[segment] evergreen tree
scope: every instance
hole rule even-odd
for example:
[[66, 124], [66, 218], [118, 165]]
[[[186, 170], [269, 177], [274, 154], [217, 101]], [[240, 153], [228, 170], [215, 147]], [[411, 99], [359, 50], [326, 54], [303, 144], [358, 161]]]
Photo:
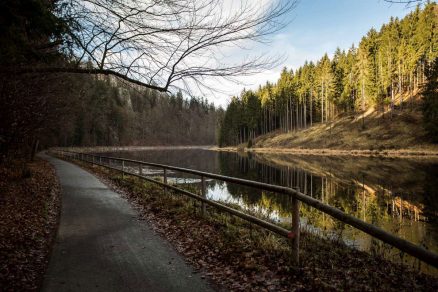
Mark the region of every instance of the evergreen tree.
[[[422, 10], [418, 7], [403, 19], [392, 18], [378, 31], [373, 28], [364, 36], [357, 47], [353, 46], [346, 52], [338, 48], [331, 60], [326, 53], [316, 64], [306, 62], [294, 72], [284, 67], [276, 84], [267, 83], [254, 92], [245, 91], [238, 97], [234, 97], [227, 110], [233, 113], [235, 124], [230, 124], [231, 118], [223, 125], [227, 129], [223, 134], [228, 145], [245, 142], [249, 137], [254, 139], [254, 128], [257, 135], [279, 130], [286, 132], [305, 128], [314, 123], [332, 121], [338, 112], [364, 111], [372, 107], [384, 113], [389, 109], [391, 115], [396, 109], [401, 109], [406, 101], [402, 99], [407, 94], [413, 109], [413, 95], [428, 79], [424, 71], [438, 58], [438, 34], [436, 33], [438, 25], [438, 6], [434, 3], [428, 3]], [[430, 97], [425, 103], [425, 121], [433, 121], [434, 101]], [[433, 122], [427, 122], [427, 128], [432, 128]], [[242, 115], [237, 114], [238, 107]], [[428, 87], [428, 93], [433, 91]]]
[[424, 96], [423, 111], [424, 126], [429, 135], [434, 142], [438, 144], [438, 57], [431, 64], [427, 66], [426, 76], [428, 81], [426, 85], [425, 89], [423, 93]]

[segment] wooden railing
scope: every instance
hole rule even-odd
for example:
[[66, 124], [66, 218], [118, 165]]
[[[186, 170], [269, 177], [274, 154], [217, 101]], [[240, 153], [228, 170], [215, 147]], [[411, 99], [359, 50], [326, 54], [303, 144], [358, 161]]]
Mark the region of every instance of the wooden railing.
[[[201, 202], [201, 208], [203, 215], [205, 212], [205, 205], [209, 205], [213, 207], [229, 213], [291, 240], [293, 262], [299, 264], [300, 215], [299, 214], [300, 202], [304, 203], [347, 224], [402, 251], [438, 269], [438, 255], [422, 247], [389, 233], [382, 229], [348, 214], [332, 206], [326, 204], [295, 189], [254, 181], [210, 173], [184, 168], [135, 160], [68, 151], [58, 150], [51, 150], [52, 153], [56, 153], [61, 157], [80, 160], [115, 170], [120, 171], [123, 175], [128, 174], [157, 184], [163, 186], [165, 191], [172, 190], [188, 196]], [[292, 230], [288, 230], [279, 226], [232, 208], [206, 198], [206, 189], [205, 178], [209, 178], [251, 187], [276, 193], [290, 195], [292, 199]], [[200, 176], [201, 180], [201, 196], [167, 183], [167, 170], [175, 171]], [[145, 176], [142, 172], [144, 166], [159, 168], [163, 170], [163, 182]], [[126, 168], [125, 163], [129, 163], [138, 167], [138, 173], [127, 171], [134, 168]]]

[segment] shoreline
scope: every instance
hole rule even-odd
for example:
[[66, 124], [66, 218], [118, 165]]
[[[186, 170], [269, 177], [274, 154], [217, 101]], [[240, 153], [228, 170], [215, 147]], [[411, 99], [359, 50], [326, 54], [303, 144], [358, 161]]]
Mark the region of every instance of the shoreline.
[[353, 149], [349, 150], [345, 149], [331, 149], [323, 148], [319, 149], [301, 148], [250, 148], [228, 147], [211, 147], [210, 150], [222, 152], [236, 152], [259, 153], [289, 154], [309, 155], [320, 156], [357, 156], [368, 157], [391, 158], [410, 158], [433, 159], [438, 159], [438, 150], [418, 149], [420, 150], [406, 149], [384, 150], [367, 150]]
[[80, 147], [56, 147], [52, 149], [57, 149], [67, 151], [88, 153], [93, 152], [104, 152], [133, 151], [169, 150], [174, 150], [197, 149], [204, 149], [208, 150], [217, 146], [211, 145], [177, 145], [175, 146], [163, 145], [161, 146], [102, 146]]
[[284, 154], [299, 155], [328, 156], [352, 156], [386, 158], [399, 158], [422, 159], [438, 159], [438, 150], [430, 149], [383, 149], [381, 150], [377, 149], [373, 150], [367, 149], [341, 149], [319, 148], [291, 148], [267, 147], [243, 148], [235, 146], [231, 147], [220, 147], [212, 145], [195, 145], [173, 146], [166, 146], [106, 146], [84, 147], [60, 147], [59, 149], [84, 153], [97, 152], [130, 151], [148, 151], [171, 150], [186, 150], [193, 149], [208, 150], [220, 152], [235, 152], [258, 153]]

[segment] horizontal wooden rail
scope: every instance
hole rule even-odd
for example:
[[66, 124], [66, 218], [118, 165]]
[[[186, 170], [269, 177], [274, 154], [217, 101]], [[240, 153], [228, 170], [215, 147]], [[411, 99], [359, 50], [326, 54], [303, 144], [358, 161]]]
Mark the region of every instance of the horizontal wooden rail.
[[200, 201], [237, 216], [250, 222], [265, 228], [273, 232], [285, 237], [291, 237], [291, 232], [277, 225], [267, 222], [256, 217], [242, 212], [219, 203], [214, 201], [212, 201], [198, 195], [172, 185], [167, 184], [163, 182], [149, 178], [145, 176], [116, 168], [104, 164], [98, 163], [92, 163], [109, 169], [120, 171], [125, 174], [128, 174], [165, 187], [168, 189], [181, 193], [199, 201]]
[[101, 156], [77, 152], [58, 150], [54, 150], [62, 153], [73, 154], [77, 158], [89, 157], [92, 161], [85, 160], [85, 161], [112, 169], [156, 183], [189, 196], [193, 198], [225, 211], [256, 224], [285, 237], [291, 237], [294, 233], [275, 225], [231, 208], [176, 187], [148, 178], [144, 176], [95, 162], [95, 157], [100, 160], [107, 159], [124, 163], [128, 162], [133, 164], [149, 166], [186, 173], [242, 185], [282, 194], [287, 194], [300, 201], [332, 217], [366, 233], [432, 266], [438, 268], [438, 255], [424, 248], [406, 240], [398, 237], [376, 226], [345, 213], [339, 209], [331, 206], [291, 188], [275, 185], [254, 181], [221, 175], [184, 168], [161, 164], [107, 156]]

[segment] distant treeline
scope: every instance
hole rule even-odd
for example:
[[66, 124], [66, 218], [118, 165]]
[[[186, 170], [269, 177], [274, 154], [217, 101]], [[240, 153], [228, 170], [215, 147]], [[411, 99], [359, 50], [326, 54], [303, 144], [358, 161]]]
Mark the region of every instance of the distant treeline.
[[436, 99], [436, 70], [438, 51], [438, 6], [434, 3], [427, 3], [423, 9], [417, 8], [401, 20], [393, 18], [378, 31], [373, 28], [362, 39], [358, 47], [353, 46], [347, 51], [337, 49], [332, 59], [325, 55], [315, 63], [306, 61], [303, 66], [294, 71], [284, 68], [278, 81], [274, 85], [268, 82], [257, 90], [244, 90], [240, 96], [233, 97], [227, 109], [221, 126], [219, 144], [223, 146], [242, 143], [261, 135], [275, 130], [290, 131], [304, 129], [316, 122], [325, 122], [333, 120], [339, 113], [363, 111], [371, 107], [381, 110], [394, 110], [397, 104], [400, 109], [403, 104], [412, 105], [414, 92], [428, 82], [425, 92], [425, 124], [432, 136], [436, 137], [438, 133], [438, 109]]
[[4, 75], [0, 75], [2, 86], [0, 117], [0, 156], [29, 156], [37, 143], [43, 148], [51, 146], [94, 146], [145, 145], [212, 145], [217, 143], [218, 120], [224, 114], [222, 109], [217, 109], [204, 98], [184, 98], [180, 91], [174, 95], [125, 84], [113, 78], [82, 75], [57, 74], [48, 76], [30, 75], [12, 79]]
[[[21, 67], [33, 69], [56, 67], [68, 67], [81, 61], [72, 58], [69, 52], [72, 48], [68, 38], [70, 30], [75, 28], [70, 22], [59, 17], [57, 1], [35, 0], [19, 0], [15, 1], [1, 1], [0, 6], [0, 150], [0, 163], [6, 159], [27, 158], [33, 157], [37, 148], [53, 146], [135, 145], [182, 144], [214, 144], [216, 140], [216, 120], [224, 111], [216, 109], [204, 99], [200, 98], [185, 99], [180, 92], [174, 95], [161, 93], [121, 82], [115, 78], [84, 74], [55, 73], [32, 71], [21, 71]], [[80, 64], [82, 68], [88, 64]]]
[[69, 108], [60, 124], [53, 128], [51, 145], [70, 146], [92, 146], [103, 145], [107, 146], [126, 145], [211, 145], [216, 143], [217, 118], [220, 114], [213, 104], [208, 103], [206, 99], [200, 98], [185, 99], [180, 91], [175, 95], [170, 95], [153, 90], [120, 84], [113, 79], [81, 76], [80, 94], [75, 100], [71, 102]]

